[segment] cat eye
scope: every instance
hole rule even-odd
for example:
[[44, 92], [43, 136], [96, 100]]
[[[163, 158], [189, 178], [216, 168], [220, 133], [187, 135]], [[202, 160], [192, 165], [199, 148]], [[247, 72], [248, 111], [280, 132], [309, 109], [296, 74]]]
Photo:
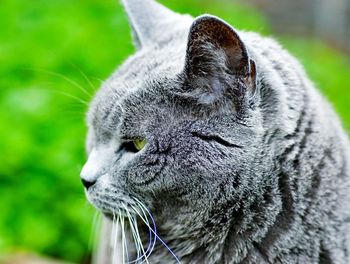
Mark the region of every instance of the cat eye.
[[145, 139], [135, 139], [131, 141], [124, 142], [122, 146], [126, 151], [136, 153], [142, 150], [145, 146], [147, 142], [147, 140]]
[[138, 151], [140, 151], [145, 147], [146, 143], [147, 143], [145, 139], [136, 139], [132, 141], [135, 147]]

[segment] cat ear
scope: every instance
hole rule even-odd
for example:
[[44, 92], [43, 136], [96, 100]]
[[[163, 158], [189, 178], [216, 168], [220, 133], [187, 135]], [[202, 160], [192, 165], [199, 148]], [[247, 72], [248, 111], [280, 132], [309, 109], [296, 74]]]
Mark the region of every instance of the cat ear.
[[240, 91], [252, 95], [255, 93], [256, 85], [256, 70], [254, 61], [249, 58], [247, 50], [243, 42], [236, 31], [228, 24], [219, 18], [208, 15], [204, 15], [196, 19], [193, 23], [190, 30], [187, 48], [185, 71], [186, 77], [193, 89], [205, 89], [211, 101], [215, 100], [217, 96], [223, 96], [223, 93], [231, 93], [225, 90], [230, 89], [230, 82], [234, 80], [241, 80], [246, 88]]
[[133, 34], [134, 41], [136, 48], [140, 49], [145, 46], [154, 45], [155, 43], [164, 41], [165, 35], [173, 31], [176, 26], [184, 22], [184, 16], [176, 13], [170, 10], [153, 0], [122, 0], [123, 5], [124, 5], [129, 18]]

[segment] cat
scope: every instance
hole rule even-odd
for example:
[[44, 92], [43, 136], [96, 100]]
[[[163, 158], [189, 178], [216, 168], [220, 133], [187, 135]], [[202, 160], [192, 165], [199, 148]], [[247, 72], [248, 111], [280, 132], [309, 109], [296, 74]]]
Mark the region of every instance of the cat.
[[205, 15], [196, 18], [175, 13], [153, 0], [123, 0], [131, 25], [136, 52], [104, 83], [92, 102], [88, 114], [87, 150], [90, 157], [80, 173], [88, 200], [105, 215], [106, 223], [97, 263], [199, 263], [203, 264], [228, 263], [350, 263], [350, 165], [350, 146], [348, 138], [331, 106], [315, 88], [298, 62], [274, 40], [254, 33], [239, 31], [218, 17]]

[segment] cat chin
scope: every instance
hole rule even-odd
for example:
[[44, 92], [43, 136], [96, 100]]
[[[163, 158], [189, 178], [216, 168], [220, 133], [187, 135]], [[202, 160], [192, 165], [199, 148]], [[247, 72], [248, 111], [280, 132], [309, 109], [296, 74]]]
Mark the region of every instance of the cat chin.
[[114, 208], [108, 208], [104, 205], [100, 204], [101, 203], [94, 201], [96, 202], [90, 202], [95, 208], [95, 209], [99, 211], [107, 218], [111, 220], [116, 219], [117, 217], [117, 216], [126, 218], [130, 215], [134, 214], [130, 211], [129, 210], [129, 215], [128, 214], [124, 208], [122, 206]]
[[113, 221], [114, 221], [118, 218], [116, 217], [126, 218], [130, 218], [128, 217], [132, 214], [131, 213], [130, 211], [128, 216], [128, 213], [123, 209], [118, 210], [116, 213], [111, 212], [113, 211], [103, 210], [101, 211], [104, 216], [105, 217], [110, 220]]
[[111, 220], [116, 219], [117, 216], [125, 218], [136, 214], [135, 213], [129, 206], [126, 206], [127, 202], [124, 202], [120, 201], [120, 204], [115, 204], [112, 206], [108, 206], [106, 205], [106, 201], [100, 200], [99, 198], [95, 197], [87, 192], [86, 193], [87, 199], [91, 205], [97, 209], [99, 211], [107, 218]]
[[114, 217], [113, 213], [109, 212], [102, 212], [102, 213], [104, 216], [105, 217], [110, 220], [113, 221], [115, 217]]
[[108, 219], [112, 221], [114, 220], [115, 221], [117, 217], [118, 216], [124, 218], [128, 218], [128, 214], [127, 214], [124, 209], [123, 211], [118, 212], [118, 214], [113, 214], [112, 212], [108, 211], [102, 211], [102, 214]]

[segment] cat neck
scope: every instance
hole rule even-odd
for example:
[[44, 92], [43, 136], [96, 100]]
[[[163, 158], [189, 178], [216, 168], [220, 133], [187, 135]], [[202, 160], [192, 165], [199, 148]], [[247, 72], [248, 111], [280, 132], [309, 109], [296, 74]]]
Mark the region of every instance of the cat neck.
[[[157, 228], [157, 241], [153, 251], [149, 258], [149, 263], [181, 263], [176, 261], [177, 257], [183, 264], [190, 263], [230, 263], [232, 259], [239, 260], [244, 260], [248, 253], [254, 250], [254, 246], [253, 231], [248, 232], [243, 234], [239, 234], [241, 221], [244, 217], [241, 212], [231, 212], [231, 217], [224, 216], [216, 221], [203, 221], [198, 217], [191, 222], [180, 226], [176, 220], [163, 222], [159, 221], [160, 224]], [[141, 232], [142, 240], [146, 246], [149, 239], [149, 229], [144, 227]]]

